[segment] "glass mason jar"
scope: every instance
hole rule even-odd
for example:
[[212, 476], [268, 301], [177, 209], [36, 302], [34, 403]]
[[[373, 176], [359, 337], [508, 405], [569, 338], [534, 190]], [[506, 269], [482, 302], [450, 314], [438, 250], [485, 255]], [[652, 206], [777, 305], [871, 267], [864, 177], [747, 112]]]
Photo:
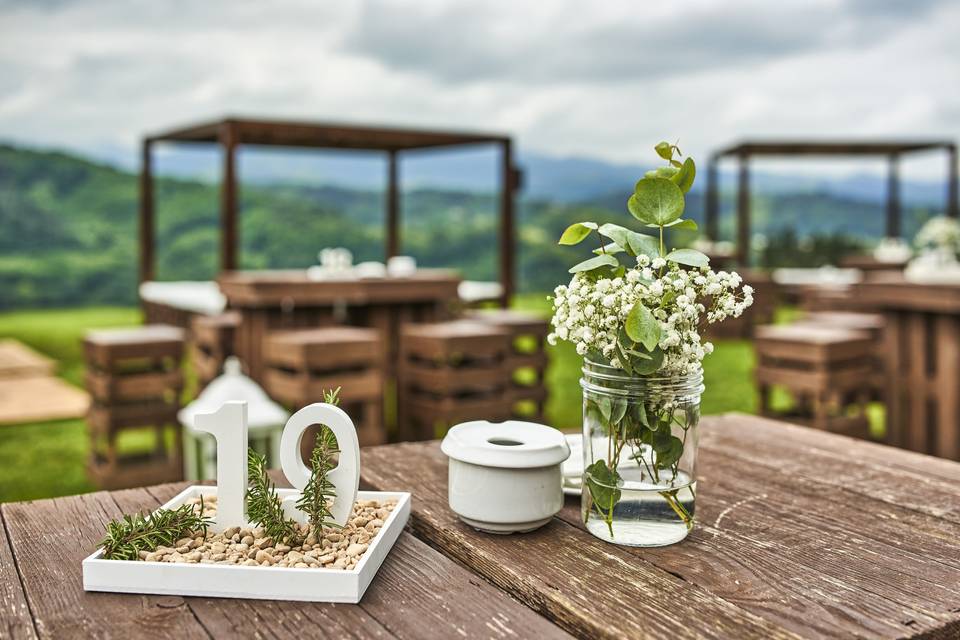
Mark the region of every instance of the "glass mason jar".
[[701, 394], [704, 388], [702, 372], [680, 378], [631, 376], [621, 370], [585, 359], [582, 371], [584, 476], [581, 502], [582, 516], [587, 529], [595, 536], [611, 543], [632, 546], [663, 546], [682, 541], [693, 527], [696, 495], [696, 467]]

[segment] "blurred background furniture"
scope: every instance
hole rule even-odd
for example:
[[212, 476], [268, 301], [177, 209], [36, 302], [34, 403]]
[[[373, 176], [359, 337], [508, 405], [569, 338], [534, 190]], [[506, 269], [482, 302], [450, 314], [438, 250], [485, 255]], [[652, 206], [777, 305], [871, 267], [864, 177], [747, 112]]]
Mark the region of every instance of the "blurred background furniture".
[[189, 330], [194, 316], [217, 315], [225, 309], [225, 300], [216, 283], [211, 281], [183, 281], [167, 282], [144, 281], [137, 287], [146, 324], [165, 324]]
[[[266, 335], [263, 352], [266, 369], [263, 376], [265, 388], [271, 396], [294, 410], [316, 402], [324, 402], [324, 392], [340, 388], [340, 406], [353, 418], [361, 447], [382, 444], [388, 439], [383, 415], [384, 394], [383, 353], [380, 333], [374, 329], [332, 326], [323, 328], [273, 331]], [[302, 439], [302, 448], [308, 459], [315, 437], [315, 429]]]
[[873, 343], [868, 333], [843, 328], [805, 325], [758, 327], [755, 336], [757, 363], [755, 371], [760, 403], [760, 414], [768, 416], [779, 415], [771, 409], [769, 400], [772, 387], [776, 385], [788, 389], [795, 400], [795, 415], [780, 415], [784, 419], [800, 422], [821, 430], [862, 438], [868, 437], [869, 425], [865, 410], [869, 395], [869, 380], [873, 367]]
[[546, 369], [548, 362], [546, 351], [546, 337], [550, 329], [548, 320], [536, 314], [513, 310], [490, 309], [469, 312], [465, 315], [467, 319], [485, 323], [507, 332], [510, 337], [510, 350], [507, 356], [507, 373], [511, 381], [510, 393], [513, 417], [538, 422], [546, 421], [545, 408], [548, 393], [546, 383]]
[[858, 284], [856, 296], [865, 303], [878, 307], [885, 318], [884, 343], [887, 413], [887, 442], [896, 446], [956, 460], [960, 458], [960, 285], [910, 283], [897, 274]]
[[[86, 386], [93, 399], [87, 419], [91, 445], [88, 472], [93, 483], [103, 489], [114, 489], [181, 480], [183, 476], [181, 458], [181, 432], [177, 417], [179, 394], [183, 386], [181, 367], [185, 341], [183, 329], [165, 325], [148, 325], [138, 328], [90, 331], [84, 339], [84, 351], [87, 367]], [[121, 454], [117, 445], [121, 434], [147, 429], [153, 432], [153, 450], [140, 454]]]
[[886, 388], [883, 331], [885, 324], [882, 314], [842, 311], [821, 311], [805, 313], [794, 325], [843, 328], [866, 333], [872, 341], [871, 360], [873, 365], [869, 377], [869, 383], [871, 390], [871, 399], [883, 401]]
[[190, 339], [191, 343], [191, 361], [198, 380], [198, 385], [201, 390], [211, 381], [222, 373], [225, 360], [236, 353], [236, 335], [241, 319], [238, 312], [227, 312], [214, 315], [198, 315], [192, 318]]
[[399, 377], [399, 440], [423, 440], [438, 437], [447, 428], [461, 421], [480, 419], [498, 421], [510, 418], [512, 406], [509, 357], [511, 353], [511, 334], [504, 329], [474, 320], [458, 320], [439, 323], [407, 324], [401, 327], [400, 343], [401, 357]]

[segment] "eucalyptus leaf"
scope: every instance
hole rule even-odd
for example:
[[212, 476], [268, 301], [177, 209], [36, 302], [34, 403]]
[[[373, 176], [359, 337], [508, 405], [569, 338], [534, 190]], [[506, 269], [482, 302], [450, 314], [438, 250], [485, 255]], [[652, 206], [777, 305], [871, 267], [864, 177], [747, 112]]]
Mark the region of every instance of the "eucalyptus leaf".
[[611, 410], [610, 421], [613, 425], [619, 423], [625, 416], [628, 406], [626, 399], [618, 397], [614, 397], [611, 401]]
[[649, 352], [649, 359], [634, 359], [632, 362], [634, 373], [638, 375], [649, 375], [658, 371], [662, 366], [664, 358], [664, 352], [658, 347]]
[[595, 402], [599, 409], [605, 420], [609, 422], [611, 414], [611, 401], [610, 397], [606, 396], [600, 396]]
[[660, 323], [656, 319], [648, 308], [638, 302], [633, 307], [628, 315], [625, 324], [626, 332], [629, 337], [636, 342], [644, 345], [648, 351], [654, 349], [659, 342], [661, 330]]
[[571, 246], [579, 243], [587, 237], [588, 237], [592, 230], [598, 229], [596, 223], [588, 222], [578, 222], [569, 226], [562, 234], [558, 244]]
[[631, 236], [628, 236], [628, 243], [630, 247], [635, 255], [646, 255], [652, 259], [659, 256], [659, 244], [656, 238], [635, 232], [631, 232]]
[[594, 249], [592, 253], [599, 255], [604, 254], [610, 254], [610, 255], [623, 252], [626, 250], [623, 247], [615, 242], [612, 242], [605, 245], [601, 248]]
[[683, 441], [668, 432], [657, 431], [654, 435], [653, 440], [653, 447], [657, 455], [656, 463], [658, 467], [663, 468], [670, 467], [682, 457], [683, 451]]
[[630, 248], [629, 237], [634, 232], [622, 226], [610, 223], [607, 223], [599, 227], [598, 233], [608, 238], [618, 245], [625, 248]]
[[616, 356], [620, 363], [623, 370], [628, 374], [633, 375], [634, 370], [631, 359], [627, 354], [621, 344], [619, 342], [614, 345]]
[[621, 497], [619, 486], [621, 479], [617, 471], [609, 468], [604, 460], [598, 460], [585, 468], [585, 483], [596, 506], [603, 512], [610, 513]]
[[674, 222], [673, 224], [669, 225], [669, 228], [674, 229], [679, 229], [695, 231], [698, 229], [698, 225], [694, 220], [690, 219], [682, 219]]
[[696, 267], [705, 267], [709, 265], [709, 258], [701, 252], [693, 249], [677, 249], [666, 254], [666, 259], [684, 265]]
[[641, 402], [637, 403], [638, 411], [638, 418], [640, 423], [649, 429], [649, 424], [646, 412], [645, 405]]
[[676, 167], [672, 166], [666, 166], [646, 171], [644, 175], [647, 178], [661, 178], [670, 179], [676, 182], [677, 176], [681, 170]]
[[684, 210], [685, 202], [683, 192], [673, 181], [663, 178], [644, 178], [637, 183], [635, 192], [628, 201], [628, 208], [631, 214], [639, 220], [647, 224], [666, 225], [681, 217]]
[[688, 157], [684, 161], [679, 170], [675, 170], [675, 173], [669, 178], [685, 193], [689, 192], [694, 182], [696, 174], [696, 168], [693, 159]]
[[569, 273], [577, 273], [591, 271], [605, 266], [610, 267], [615, 267], [620, 264], [616, 257], [605, 254], [593, 257], [582, 262], [569, 269]]
[[667, 142], [660, 142], [655, 146], [655, 150], [658, 155], [662, 158], [668, 161], [672, 159], [674, 152], [674, 146]]

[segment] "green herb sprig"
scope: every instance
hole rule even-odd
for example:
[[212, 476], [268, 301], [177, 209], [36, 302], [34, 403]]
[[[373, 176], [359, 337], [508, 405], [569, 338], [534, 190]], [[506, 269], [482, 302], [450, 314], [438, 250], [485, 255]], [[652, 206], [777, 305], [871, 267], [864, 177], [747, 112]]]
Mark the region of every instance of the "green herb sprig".
[[[315, 445], [311, 455], [312, 468], [310, 478], [303, 490], [301, 498], [297, 501], [296, 506], [309, 516], [310, 524], [314, 531], [320, 531], [322, 527], [339, 527], [332, 519], [330, 507], [336, 495], [334, 484], [327, 478], [327, 474], [336, 467], [335, 458], [340, 452], [335, 435], [326, 425], [322, 425], [317, 436]], [[328, 404], [339, 405], [340, 386], [336, 390], [324, 392], [324, 399]]]
[[207, 528], [214, 521], [203, 516], [203, 505], [201, 497], [200, 512], [196, 512], [193, 505], [185, 504], [176, 509], [160, 509], [148, 515], [140, 513], [125, 516], [121, 519], [111, 521], [107, 526], [106, 534], [99, 546], [104, 550], [103, 558], [122, 560], [137, 560], [141, 551], [153, 552], [161, 545], [170, 546], [180, 539], [201, 531], [206, 536]]
[[271, 481], [267, 472], [266, 458], [251, 448], [248, 451], [248, 479], [249, 485], [246, 493], [247, 513], [249, 519], [263, 528], [268, 535], [278, 542], [285, 539], [293, 540], [297, 533], [296, 521], [284, 517], [282, 503], [276, 492], [275, 484]]

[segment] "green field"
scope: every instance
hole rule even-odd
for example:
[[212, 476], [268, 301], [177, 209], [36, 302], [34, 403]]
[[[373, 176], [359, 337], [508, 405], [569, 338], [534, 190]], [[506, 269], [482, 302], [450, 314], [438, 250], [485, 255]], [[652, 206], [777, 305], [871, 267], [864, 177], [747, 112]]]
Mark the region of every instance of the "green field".
[[[0, 502], [66, 495], [93, 490], [86, 477], [87, 439], [83, 420], [67, 420], [47, 423], [0, 426]], [[86, 329], [138, 324], [141, 317], [138, 310], [130, 308], [93, 308], [0, 313], [0, 337], [13, 337], [60, 362], [59, 374], [73, 384], [82, 385], [83, 368], [80, 340]], [[716, 352], [707, 359], [705, 366], [706, 391], [703, 398], [703, 414], [736, 411], [753, 412], [757, 402], [750, 375], [753, 361], [752, 349], [747, 341], [726, 341], [717, 344]], [[551, 364], [547, 376], [551, 394], [547, 409], [550, 423], [564, 429], [579, 429], [581, 408], [578, 382], [580, 359], [568, 344], [551, 348]], [[544, 295], [531, 294], [519, 297], [516, 307], [549, 313], [549, 305]], [[124, 444], [128, 447], [138, 447], [142, 445], [135, 437]]]

